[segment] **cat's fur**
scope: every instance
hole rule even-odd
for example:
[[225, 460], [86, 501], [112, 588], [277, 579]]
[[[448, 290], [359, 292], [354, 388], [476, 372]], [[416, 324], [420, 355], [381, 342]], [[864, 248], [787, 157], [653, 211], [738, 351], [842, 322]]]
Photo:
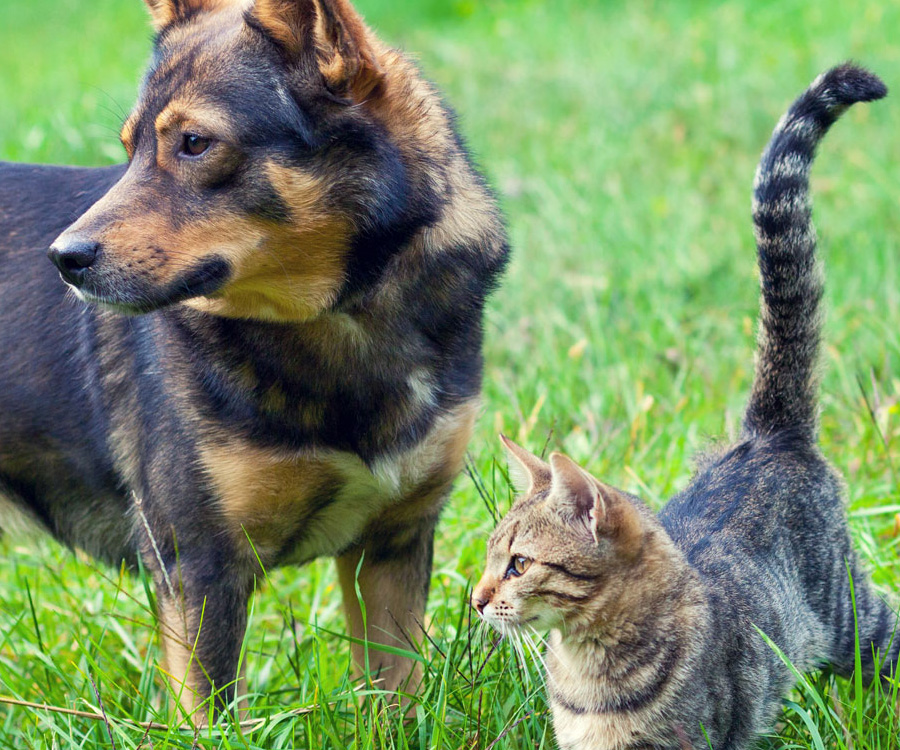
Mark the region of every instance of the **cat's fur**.
[[891, 674], [898, 660], [895, 613], [874, 593], [851, 545], [842, 498], [842, 482], [816, 447], [816, 363], [819, 339], [822, 278], [817, 267], [808, 188], [810, 168], [817, 142], [850, 104], [882, 98], [887, 90], [875, 75], [846, 64], [817, 79], [780, 122], [761, 161], [756, 180], [754, 215], [762, 283], [761, 326], [757, 373], [739, 442], [701, 468], [687, 489], [670, 501], [656, 517], [639, 499], [597, 481], [560, 453], [551, 454], [548, 464], [505, 439], [511, 461], [528, 488], [490, 537], [486, 572], [473, 593], [473, 606], [501, 633], [529, 627], [551, 630], [546, 653], [547, 687], [559, 747], [574, 750], [700, 749], [733, 750], [747, 747], [757, 733], [769, 727], [795, 678], [757, 630], [764, 632], [801, 671], [827, 665], [845, 677], [853, 671], [855, 634], [850, 577], [855, 590], [863, 670], [867, 679], [874, 677], [874, 652], [879, 653], [881, 675]]

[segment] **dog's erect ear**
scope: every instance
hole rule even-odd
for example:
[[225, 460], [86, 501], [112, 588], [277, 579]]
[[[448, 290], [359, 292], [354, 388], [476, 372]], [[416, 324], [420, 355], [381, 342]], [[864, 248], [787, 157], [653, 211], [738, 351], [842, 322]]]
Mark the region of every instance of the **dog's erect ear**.
[[372, 35], [357, 12], [347, 0], [256, 0], [248, 14], [249, 19], [264, 30], [284, 48], [290, 58], [300, 64], [316, 64], [327, 86], [334, 94], [360, 101], [372, 94], [383, 80], [384, 74], [372, 43]]
[[151, 14], [154, 26], [158, 31], [177, 21], [182, 21], [199, 12], [218, 10], [228, 5], [230, 0], [145, 0]]
[[260, 27], [271, 37], [282, 46], [292, 58], [299, 58], [315, 50], [315, 38], [318, 15], [317, 4], [314, 0], [256, 0], [247, 13], [248, 20]]

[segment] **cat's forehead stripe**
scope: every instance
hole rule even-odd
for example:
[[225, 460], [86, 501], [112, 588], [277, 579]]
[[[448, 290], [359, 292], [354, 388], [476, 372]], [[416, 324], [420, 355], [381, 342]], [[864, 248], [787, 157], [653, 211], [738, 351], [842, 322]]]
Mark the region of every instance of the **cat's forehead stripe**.
[[508, 543], [508, 548], [511, 553], [513, 545], [517, 533], [519, 524], [516, 521], [513, 525], [510, 531]]
[[575, 580], [592, 582], [596, 580], [596, 576], [576, 573], [563, 564], [554, 562], [544, 561], [542, 564], [546, 567], [555, 570], [563, 575]]

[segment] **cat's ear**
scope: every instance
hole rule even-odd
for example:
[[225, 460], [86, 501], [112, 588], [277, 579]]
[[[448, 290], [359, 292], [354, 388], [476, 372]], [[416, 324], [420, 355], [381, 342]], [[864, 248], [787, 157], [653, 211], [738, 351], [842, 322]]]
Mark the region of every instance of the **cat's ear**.
[[638, 549], [643, 532], [643, 526], [639, 513], [630, 499], [622, 492], [595, 479], [571, 459], [560, 453], [554, 453], [549, 457], [552, 475], [550, 497], [558, 510], [565, 518], [585, 525], [597, 544], [604, 537], [613, 537], [624, 549]]
[[614, 536], [620, 549], [627, 554], [635, 554], [640, 550], [645, 528], [644, 522], [633, 500], [620, 490], [597, 480], [593, 480], [600, 494], [604, 511], [602, 517], [598, 515], [592, 519], [595, 539], [604, 534]]
[[561, 453], [555, 452], [550, 455], [551, 479], [550, 497], [556, 508], [567, 520], [582, 523], [589, 529], [595, 540], [599, 543], [598, 522], [605, 517], [606, 511], [604, 500], [592, 477], [570, 458]]
[[302, 66], [317, 66], [329, 90], [333, 93], [359, 102], [367, 98], [384, 79], [384, 72], [378, 60], [370, 32], [357, 12], [347, 0], [256, 0], [248, 13], [249, 19], [264, 30], [283, 48], [289, 59]]
[[550, 468], [547, 463], [501, 434], [500, 439], [507, 453], [510, 479], [517, 493], [530, 495], [535, 491], [549, 486], [551, 475]]

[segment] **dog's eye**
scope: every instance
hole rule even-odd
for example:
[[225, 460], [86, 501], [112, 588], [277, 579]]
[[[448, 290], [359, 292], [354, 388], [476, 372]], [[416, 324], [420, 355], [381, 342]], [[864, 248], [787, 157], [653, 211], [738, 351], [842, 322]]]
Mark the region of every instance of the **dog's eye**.
[[528, 569], [532, 562], [532, 560], [523, 556], [514, 556], [511, 560], [507, 572], [507, 576], [520, 576]]
[[205, 138], [195, 134], [185, 133], [182, 138], [181, 151], [184, 155], [195, 157], [199, 156], [208, 150], [212, 142], [210, 138]]

